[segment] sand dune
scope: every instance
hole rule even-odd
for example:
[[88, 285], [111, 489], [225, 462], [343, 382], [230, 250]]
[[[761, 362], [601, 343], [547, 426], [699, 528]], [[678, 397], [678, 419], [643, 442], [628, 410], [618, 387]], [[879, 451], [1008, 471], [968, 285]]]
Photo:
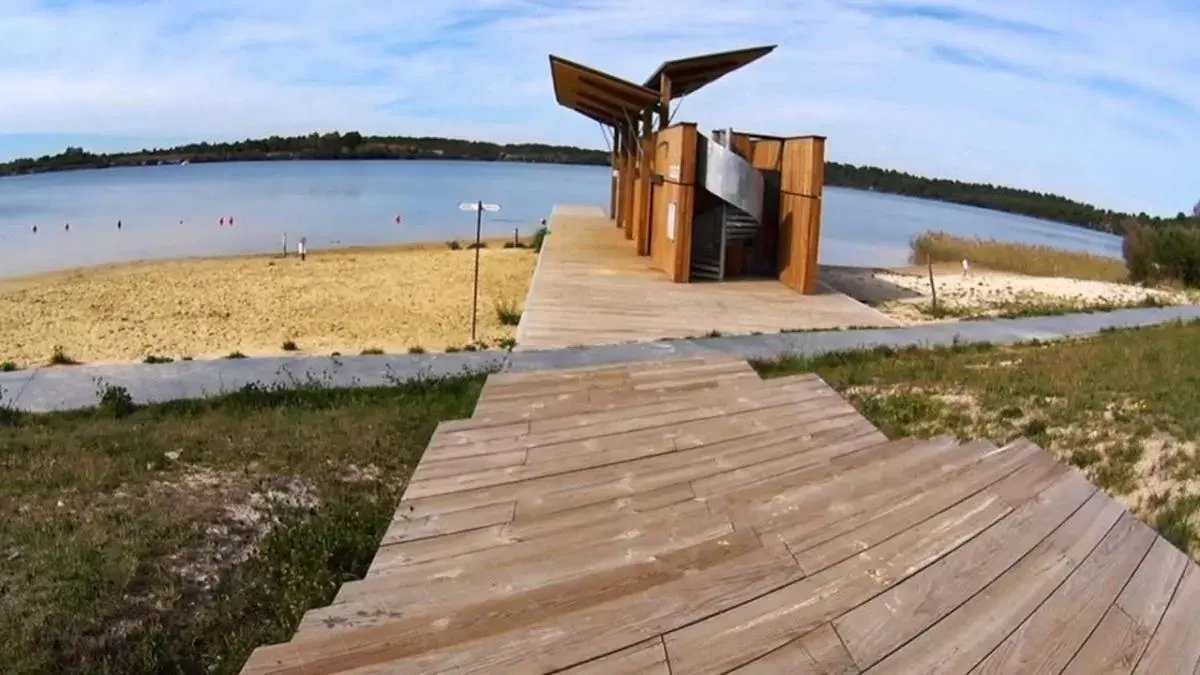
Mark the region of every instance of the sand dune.
[[[44, 364], [57, 344], [71, 357], [86, 362], [141, 360], [147, 355], [219, 357], [237, 349], [247, 355], [280, 354], [284, 340], [294, 340], [303, 353], [350, 353], [373, 347], [399, 353], [418, 345], [433, 352], [470, 341], [470, 319], [474, 253], [468, 250], [452, 251], [440, 245], [420, 247], [368, 248], [312, 253], [304, 263], [296, 257], [265, 256], [130, 263], [0, 281], [0, 305], [5, 309], [0, 328], [0, 361], [11, 360], [23, 366]], [[500, 325], [494, 305], [504, 300], [522, 305], [536, 258], [531, 250], [489, 248], [481, 254], [479, 316], [479, 336], [492, 342], [514, 335], [514, 328]]]

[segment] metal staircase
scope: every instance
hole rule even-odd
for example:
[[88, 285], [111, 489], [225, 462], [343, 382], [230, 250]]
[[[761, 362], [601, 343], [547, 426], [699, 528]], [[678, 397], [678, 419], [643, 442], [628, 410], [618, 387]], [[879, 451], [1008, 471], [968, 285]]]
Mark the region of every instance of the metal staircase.
[[729, 245], [754, 239], [761, 224], [763, 215], [764, 181], [762, 174], [728, 147], [731, 139], [731, 133], [718, 130], [711, 139], [700, 133], [699, 138], [697, 175], [699, 186], [719, 199], [721, 204], [694, 215], [690, 275], [692, 279], [719, 281], [725, 278], [726, 251]]

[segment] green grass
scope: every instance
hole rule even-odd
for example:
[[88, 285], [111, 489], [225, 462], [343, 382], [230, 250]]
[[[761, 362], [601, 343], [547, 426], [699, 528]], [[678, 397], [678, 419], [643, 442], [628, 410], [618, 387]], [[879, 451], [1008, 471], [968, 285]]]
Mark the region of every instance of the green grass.
[[5, 360], [7, 361], [0, 362], [0, 372], [13, 372], [21, 370], [20, 366], [16, 362], [9, 360]]
[[1139, 330], [1107, 331], [1091, 339], [1000, 347], [966, 344], [937, 349], [885, 349], [831, 354], [815, 358], [789, 358], [753, 364], [766, 377], [814, 371], [846, 396], [889, 437], [953, 434], [963, 439], [986, 438], [1003, 444], [1020, 437], [1029, 438], [1079, 468], [1111, 494], [1125, 500], [1145, 520], [1194, 555], [1200, 554], [1195, 528], [1200, 528], [1200, 499], [1187, 496], [1188, 484], [1200, 478], [1200, 333], [1200, 323], [1176, 324]]
[[990, 239], [957, 237], [944, 232], [928, 231], [917, 235], [910, 243], [910, 259], [914, 264], [939, 263], [958, 263], [965, 259], [978, 266], [994, 270], [1036, 276], [1057, 276], [1113, 282], [1127, 282], [1129, 276], [1123, 261], [1096, 255], [1043, 246], [1006, 242]]
[[540, 252], [544, 243], [545, 239], [549, 234], [549, 230], [545, 227], [540, 227], [535, 233], [533, 237], [532, 246], [535, 252]]
[[101, 387], [104, 404], [92, 410], [41, 415], [11, 413], [0, 417], [0, 512], [4, 513], [0, 558], [0, 673], [235, 673], [256, 645], [288, 640], [304, 610], [330, 602], [339, 585], [364, 574], [409, 476], [438, 421], [469, 416], [483, 379], [471, 376], [379, 388], [335, 390], [314, 386], [288, 391], [251, 387], [219, 398], [138, 407], [120, 387]]

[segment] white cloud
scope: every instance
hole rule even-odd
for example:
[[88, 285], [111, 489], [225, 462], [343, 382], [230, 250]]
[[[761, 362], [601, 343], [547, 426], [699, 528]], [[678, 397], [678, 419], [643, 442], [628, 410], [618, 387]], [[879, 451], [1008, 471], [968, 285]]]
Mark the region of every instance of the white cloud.
[[1175, 0], [1061, 0], [679, 0], [666, 4], [638, 0], [444, 0], [400, 3], [381, 0], [134, 2], [123, 0], [0, 0], [0, 156], [8, 134], [224, 139], [335, 128], [380, 133], [453, 135], [501, 141], [535, 140], [601, 146], [597, 126], [554, 103], [546, 58], [549, 52], [639, 81], [665, 59], [765, 43], [779, 43], [777, 52], [684, 100], [677, 119], [777, 133], [825, 133], [832, 159], [1058, 192], [1115, 208], [1172, 213], [1195, 201], [1191, 158], [1200, 153], [1200, 50], [1193, 38], [1200, 30], [1200, 13]]

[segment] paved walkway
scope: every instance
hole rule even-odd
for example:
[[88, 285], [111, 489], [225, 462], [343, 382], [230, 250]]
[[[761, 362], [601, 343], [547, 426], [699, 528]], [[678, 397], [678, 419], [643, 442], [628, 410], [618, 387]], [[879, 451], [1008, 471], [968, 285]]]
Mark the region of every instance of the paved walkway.
[[778, 334], [653, 342], [510, 353], [498, 351], [428, 355], [364, 356], [306, 356], [150, 364], [90, 365], [48, 368], [0, 374], [0, 403], [33, 412], [76, 409], [95, 405], [102, 383], [125, 387], [138, 403], [205, 397], [233, 391], [253, 382], [265, 385], [302, 383], [315, 380], [332, 387], [381, 386], [418, 378], [493, 370], [523, 371], [721, 353], [748, 359], [777, 357], [790, 354], [808, 355], [887, 345], [892, 347], [948, 345], [956, 341], [1007, 344], [1035, 339], [1050, 340], [1094, 334], [1103, 329], [1145, 326], [1177, 320], [1200, 319], [1200, 305], [1163, 308], [1134, 309], [1105, 313], [940, 324], [906, 328]]

